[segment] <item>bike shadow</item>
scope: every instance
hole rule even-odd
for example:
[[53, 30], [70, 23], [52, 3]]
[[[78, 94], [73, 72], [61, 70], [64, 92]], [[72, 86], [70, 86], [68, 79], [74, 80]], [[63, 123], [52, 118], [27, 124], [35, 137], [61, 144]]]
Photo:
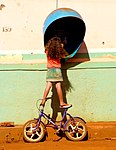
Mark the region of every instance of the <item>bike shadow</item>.
[[[80, 48], [74, 57], [69, 59], [69, 60], [65, 62], [66, 61], [62, 60], [62, 68], [63, 82], [61, 84], [62, 89], [63, 97], [64, 102], [67, 103], [67, 96], [66, 98], [67, 93], [72, 91], [73, 90], [73, 86], [70, 81], [68, 77], [67, 69], [68, 70], [69, 70], [73, 68], [74, 70], [74, 67], [80, 65], [78, 64], [83, 63], [90, 60], [88, 52], [87, 47], [84, 41], [83, 41]], [[62, 113], [60, 114], [63, 115], [63, 109], [59, 108], [59, 99], [57, 93], [56, 87], [55, 86], [55, 82], [52, 87], [51, 93], [52, 91], [51, 100], [52, 116], [53, 119], [56, 120], [58, 116], [58, 113]], [[76, 79], [76, 76], [75, 77]]]

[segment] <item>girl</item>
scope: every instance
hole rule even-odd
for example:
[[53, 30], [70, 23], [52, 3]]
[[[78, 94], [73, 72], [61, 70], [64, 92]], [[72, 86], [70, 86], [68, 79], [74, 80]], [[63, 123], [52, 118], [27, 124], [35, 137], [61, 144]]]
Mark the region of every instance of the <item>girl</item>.
[[61, 64], [60, 59], [65, 57], [65, 56], [69, 54], [64, 50], [63, 45], [60, 38], [58, 37], [55, 37], [51, 38], [45, 46], [45, 51], [47, 58], [47, 73], [46, 80], [47, 82], [43, 97], [42, 101], [40, 105], [44, 107], [46, 100], [48, 94], [52, 86], [53, 82], [55, 82], [55, 86], [58, 94], [60, 106], [60, 108], [68, 108], [72, 106], [73, 105], [64, 103], [63, 98], [63, 96], [61, 86], [61, 81], [63, 81], [63, 79], [61, 71]]

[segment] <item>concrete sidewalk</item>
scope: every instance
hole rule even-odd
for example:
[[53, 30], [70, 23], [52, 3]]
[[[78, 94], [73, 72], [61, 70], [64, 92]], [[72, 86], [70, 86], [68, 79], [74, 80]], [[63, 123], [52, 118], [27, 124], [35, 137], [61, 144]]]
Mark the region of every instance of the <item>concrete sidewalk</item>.
[[[109, 140], [116, 139], [116, 122], [99, 122], [95, 123], [91, 122], [92, 123], [87, 123], [88, 131], [88, 140]], [[0, 143], [4, 143], [19, 142], [23, 142], [23, 133], [22, 135], [23, 126], [13, 126], [11, 127], [0, 127]], [[59, 138], [55, 133], [54, 135], [55, 131], [53, 128], [49, 127], [47, 127], [48, 137], [47, 136], [46, 140], [53, 140], [57, 138]]]

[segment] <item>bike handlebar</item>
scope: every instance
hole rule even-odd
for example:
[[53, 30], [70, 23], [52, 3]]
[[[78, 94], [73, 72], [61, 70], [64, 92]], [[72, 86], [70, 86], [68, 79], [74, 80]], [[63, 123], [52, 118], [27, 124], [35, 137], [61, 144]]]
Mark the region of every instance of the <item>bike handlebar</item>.
[[[36, 103], [36, 106], [39, 111], [40, 109], [40, 103], [38, 106], [38, 102], [44, 100], [42, 99], [38, 99]], [[49, 99], [51, 99], [51, 97], [47, 97], [46, 100], [47, 101]]]

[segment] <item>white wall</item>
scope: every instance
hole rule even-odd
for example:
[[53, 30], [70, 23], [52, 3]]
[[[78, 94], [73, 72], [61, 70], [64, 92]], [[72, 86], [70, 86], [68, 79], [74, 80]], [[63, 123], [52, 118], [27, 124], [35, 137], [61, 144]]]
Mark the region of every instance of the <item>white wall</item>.
[[88, 49], [92, 48], [116, 48], [116, 41], [115, 43], [116, 35], [116, 16], [115, 18], [116, 10], [116, 1], [114, 0], [101, 0], [103, 1], [97, 0], [63, 0], [18, 0], [1, 0], [0, 5], [3, 4], [6, 6], [0, 10], [0, 50], [43, 50], [43, 25], [46, 18], [52, 11], [56, 9], [57, 3], [59, 8], [62, 7], [69, 7], [77, 11], [82, 17], [86, 25], [87, 31], [86, 29], [85, 41], [88, 48]]

